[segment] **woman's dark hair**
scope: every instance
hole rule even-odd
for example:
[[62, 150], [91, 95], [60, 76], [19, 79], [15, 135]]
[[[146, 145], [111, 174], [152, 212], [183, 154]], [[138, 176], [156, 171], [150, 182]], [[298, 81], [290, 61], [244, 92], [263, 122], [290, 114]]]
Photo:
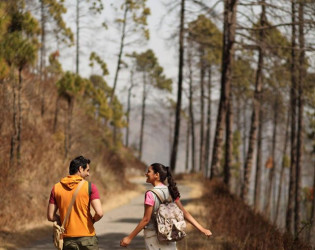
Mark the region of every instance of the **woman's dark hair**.
[[81, 165], [84, 170], [87, 168], [87, 164], [90, 164], [90, 160], [86, 158], [83, 157], [83, 156], [79, 156], [75, 158], [70, 162], [69, 170], [69, 174], [72, 175], [77, 173], [79, 169], [79, 168]]
[[163, 165], [159, 163], [153, 163], [151, 165], [154, 172], [155, 173], [159, 173], [161, 182], [164, 182], [167, 177], [168, 183], [168, 188], [171, 196], [173, 200], [180, 197], [180, 194], [175, 182], [172, 176], [170, 168]]

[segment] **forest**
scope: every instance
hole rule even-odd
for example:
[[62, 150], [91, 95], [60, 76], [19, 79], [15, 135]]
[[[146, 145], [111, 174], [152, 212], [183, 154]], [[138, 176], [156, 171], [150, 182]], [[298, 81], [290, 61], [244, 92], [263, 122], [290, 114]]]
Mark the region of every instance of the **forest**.
[[[128, 186], [126, 179], [121, 183], [123, 173], [132, 163], [140, 168], [160, 158], [176, 173], [197, 173], [212, 181], [224, 183], [229, 190], [283, 232], [291, 234], [294, 238], [315, 245], [315, 2], [311, 0], [212, 0], [118, 0], [114, 1], [94, 0], [0, 0], [0, 190], [4, 195], [0, 202], [0, 224], [6, 225], [1, 230], [11, 230], [17, 226], [11, 221], [21, 217], [20, 226], [29, 221], [32, 210], [11, 211], [15, 199], [19, 199], [23, 207], [31, 202], [43, 208], [47, 200], [40, 190], [48, 191], [53, 180], [57, 180], [65, 171], [64, 166], [74, 155], [86, 154], [95, 159], [97, 181], [110, 190], [110, 185]], [[40, 188], [32, 194], [34, 182]], [[163, 41], [165, 48], [155, 46]]]

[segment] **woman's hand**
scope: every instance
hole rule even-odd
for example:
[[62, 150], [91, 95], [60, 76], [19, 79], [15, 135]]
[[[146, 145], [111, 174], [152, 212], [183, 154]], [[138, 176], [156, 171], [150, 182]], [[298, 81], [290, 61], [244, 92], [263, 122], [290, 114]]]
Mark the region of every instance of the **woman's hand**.
[[131, 239], [127, 236], [128, 237], [124, 237], [120, 242], [120, 246], [122, 247], [126, 247], [131, 243]]
[[211, 231], [207, 229], [203, 229], [202, 232], [202, 233], [208, 237], [210, 237], [212, 235]]

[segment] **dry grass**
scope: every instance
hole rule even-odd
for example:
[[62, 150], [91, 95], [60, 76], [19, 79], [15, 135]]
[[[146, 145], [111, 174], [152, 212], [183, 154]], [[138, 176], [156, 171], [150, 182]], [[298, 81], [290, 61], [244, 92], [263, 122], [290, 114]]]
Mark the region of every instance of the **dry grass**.
[[199, 185], [205, 194], [200, 198], [195, 199], [193, 203], [187, 208], [199, 222], [205, 226], [209, 227], [213, 234], [211, 238], [207, 239], [200, 234], [197, 230], [190, 228], [187, 238], [178, 244], [180, 250], [192, 249], [207, 250], [215, 249], [218, 250], [238, 249], [249, 250], [255, 249], [262, 250], [279, 250], [283, 249], [302, 250], [313, 249], [305, 243], [298, 241], [295, 242], [291, 236], [280, 232], [275, 226], [271, 224], [261, 215], [254, 212], [250, 207], [245, 204], [237, 197], [231, 194], [226, 187], [220, 182], [215, 181], [211, 182], [202, 180]]
[[83, 100], [77, 99], [74, 108], [71, 134], [73, 143], [68, 157], [64, 158], [64, 146], [66, 114], [67, 105], [65, 101], [61, 102], [58, 120], [57, 131], [53, 134], [53, 124], [57, 91], [53, 83], [46, 84], [45, 115], [41, 116], [40, 110], [41, 104], [37, 84], [37, 78], [29, 73], [24, 73], [24, 81], [22, 92], [22, 116], [23, 122], [21, 138], [22, 138], [21, 157], [20, 164], [10, 165], [10, 140], [13, 133], [12, 94], [11, 83], [7, 82], [0, 87], [1, 104], [6, 109], [0, 109], [0, 191], [1, 195], [0, 204], [0, 248], [4, 246], [14, 249], [12, 242], [17, 241], [24, 245], [23, 239], [31, 238], [33, 230], [37, 234], [51, 229], [51, 225], [47, 227], [46, 221], [46, 210], [50, 193], [52, 186], [68, 173], [69, 162], [74, 156], [83, 155], [92, 160], [90, 180], [97, 185], [103, 200], [107, 199], [115, 192], [119, 192], [123, 189], [133, 190], [134, 186], [130, 185], [125, 178], [125, 169], [132, 168], [144, 168], [143, 164], [133, 157], [132, 152], [126, 149], [114, 147], [111, 142], [111, 131], [103, 125], [93, 119], [87, 109], [87, 105]]

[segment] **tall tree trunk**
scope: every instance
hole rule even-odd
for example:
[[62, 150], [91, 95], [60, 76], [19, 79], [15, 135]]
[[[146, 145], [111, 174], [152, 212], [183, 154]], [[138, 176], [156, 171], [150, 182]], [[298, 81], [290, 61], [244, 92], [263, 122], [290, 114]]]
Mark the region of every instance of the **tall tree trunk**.
[[[244, 166], [244, 181], [241, 192], [241, 198], [245, 201], [247, 198], [250, 182], [251, 171], [253, 164], [255, 144], [256, 144], [257, 130], [259, 123], [259, 114], [261, 107], [261, 102], [262, 80], [262, 72], [264, 61], [264, 40], [265, 36], [264, 28], [259, 31], [259, 45], [258, 54], [259, 52], [258, 59], [258, 64], [256, 73], [255, 86], [254, 98], [253, 103], [253, 109], [252, 113], [249, 140], [247, 154]], [[265, 6], [265, 0], [261, 1], [262, 7], [261, 15], [260, 20], [260, 27], [264, 27], [266, 23]]]
[[46, 51], [46, 23], [45, 8], [44, 0], [41, 0], [41, 40], [40, 67], [40, 78], [41, 98], [41, 116], [45, 115], [44, 114], [45, 108], [45, 88], [44, 84], [46, 83], [46, 80], [44, 76], [45, 63]]
[[211, 168], [211, 173], [210, 178], [219, 177], [219, 170], [220, 162], [222, 155], [223, 134], [226, 116], [227, 111], [228, 107], [228, 100], [230, 91], [230, 87], [232, 76], [232, 67], [234, 55], [234, 49], [236, 21], [236, 12], [237, 8], [238, 0], [224, 0], [224, 22], [222, 62], [221, 85], [221, 91], [219, 107], [214, 141], [213, 148]]
[[13, 133], [11, 137], [11, 141], [10, 156], [10, 165], [14, 164], [15, 159], [16, 143], [16, 137], [18, 128], [17, 121], [17, 117], [16, 92], [16, 82], [13, 69], [11, 69], [12, 84], [13, 102]]
[[53, 133], [55, 133], [57, 129], [58, 117], [60, 106], [60, 100], [61, 98], [59, 94], [58, 93], [56, 101], [54, 119], [53, 129]]
[[264, 125], [263, 121], [263, 117], [264, 115], [262, 110], [260, 110], [259, 113], [259, 119], [260, 121], [258, 131], [257, 149], [256, 166], [255, 180], [254, 189], [254, 207], [257, 212], [260, 209], [261, 205], [260, 203], [261, 199], [261, 189], [262, 183], [261, 185], [262, 169], [262, 145], [263, 129], [263, 125]]
[[19, 71], [19, 75], [18, 90], [18, 116], [17, 133], [17, 141], [16, 139], [17, 145], [17, 162], [20, 166], [21, 152], [21, 139], [22, 121], [22, 108], [21, 99], [22, 81], [22, 70], [20, 67]]
[[181, 111], [182, 91], [183, 74], [184, 62], [184, 24], [185, 4], [185, 0], [181, 0], [180, 22], [179, 41], [179, 66], [178, 79], [177, 100], [176, 108], [175, 121], [174, 136], [172, 149], [170, 163], [171, 170], [174, 172], [175, 171], [177, 155], [179, 138], [180, 130], [180, 115]]
[[272, 200], [273, 194], [272, 196], [272, 191], [274, 184], [274, 179], [276, 168], [276, 163], [275, 159], [276, 155], [276, 147], [277, 139], [276, 141], [277, 132], [278, 118], [277, 120], [279, 110], [278, 109], [279, 104], [278, 101], [278, 97], [276, 97], [275, 96], [273, 112], [274, 111], [273, 125], [274, 124], [273, 130], [272, 143], [272, 157], [271, 155], [272, 161], [272, 167], [269, 172], [268, 182], [267, 195], [267, 203], [264, 211], [267, 217], [272, 218], [272, 207], [271, 209], [272, 204]]
[[118, 78], [119, 73], [122, 60], [121, 62], [124, 46], [125, 37], [126, 33], [126, 29], [127, 21], [126, 21], [129, 8], [128, 4], [126, 2], [124, 13], [124, 21], [122, 25], [122, 31], [120, 41], [120, 46], [119, 51], [116, 68], [114, 80], [113, 86], [110, 98], [110, 103], [112, 103], [113, 99], [113, 98], [115, 94]]
[[134, 85], [133, 76], [134, 72], [132, 70], [131, 73], [130, 80], [131, 84], [128, 89], [127, 106], [126, 118], [127, 118], [126, 135], [126, 139], [125, 137], [126, 143], [126, 147], [130, 146], [129, 145], [129, 136], [130, 120], [131, 103], [132, 88], [133, 90]]
[[67, 118], [66, 125], [65, 142], [65, 158], [67, 158], [71, 148], [71, 129], [72, 117], [74, 105], [74, 98], [72, 97], [68, 97], [68, 107]]
[[185, 172], [188, 173], [189, 165], [189, 157], [190, 149], [189, 151], [190, 145], [190, 120], [188, 116], [187, 120], [186, 135], [186, 147], [185, 152], [186, 150], [185, 155]]
[[299, 227], [301, 223], [300, 204], [301, 177], [302, 169], [303, 143], [303, 134], [304, 122], [303, 118], [304, 106], [304, 95], [303, 91], [304, 83], [304, 79], [306, 74], [305, 59], [305, 49], [304, 26], [304, 2], [299, 0], [299, 61], [299, 68], [298, 91], [298, 119], [297, 142], [297, 150], [296, 169], [295, 202], [295, 234], [296, 238], [299, 237]]
[[296, 18], [296, 5], [294, 0], [292, 2], [292, 35], [291, 40], [292, 38], [291, 45], [292, 48], [291, 53], [291, 88], [290, 93], [291, 105], [291, 140], [290, 138], [291, 143], [290, 158], [291, 158], [290, 163], [290, 173], [289, 186], [288, 201], [286, 215], [286, 229], [288, 232], [292, 232], [292, 222], [294, 202], [294, 197], [295, 183], [294, 176], [295, 178], [296, 156], [296, 91], [297, 79], [296, 72], [297, 74], [296, 57], [296, 48], [297, 50], [296, 41], [296, 24], [295, 26]]
[[204, 156], [205, 152], [204, 147], [204, 85], [205, 71], [204, 54], [204, 50], [201, 45], [200, 52], [200, 108], [200, 134], [200, 144], [199, 153], [200, 151], [199, 158], [199, 171], [204, 172]]
[[140, 130], [139, 153], [139, 160], [143, 159], [142, 158], [142, 149], [143, 143], [144, 131], [145, 117], [146, 99], [146, 84], [147, 86], [146, 79], [146, 75], [147, 74], [143, 73], [143, 89], [142, 104], [142, 108], [141, 125]]
[[[312, 202], [311, 211], [310, 221], [311, 223], [310, 228], [308, 234], [308, 242], [312, 242], [312, 236], [314, 239], [315, 235], [315, 203], [315, 171], [315, 160], [313, 160], [313, 171], [314, 169], [313, 176], [313, 198]], [[314, 154], [315, 154], [314, 150], [313, 153]]]
[[210, 151], [211, 133], [211, 101], [212, 83], [212, 69], [211, 64], [208, 69], [208, 91], [207, 96], [208, 94], [207, 101], [207, 115], [206, 132], [206, 136], [205, 155], [205, 174], [204, 172], [205, 177], [208, 177], [210, 155]]
[[232, 162], [233, 139], [233, 110], [232, 95], [232, 91], [230, 91], [230, 96], [228, 102], [228, 107], [226, 121], [226, 136], [225, 151], [225, 155], [224, 174], [224, 182], [228, 187], [230, 183], [230, 170]]
[[76, 74], [79, 75], [79, 35], [80, 29], [79, 25], [80, 15], [79, 17], [80, 13], [80, 8], [79, 3], [80, 5], [80, 0], [77, 0], [76, 11]]
[[283, 148], [282, 156], [282, 160], [281, 167], [279, 184], [277, 201], [276, 208], [276, 210], [274, 220], [275, 225], [276, 223], [278, 218], [280, 206], [281, 197], [282, 193], [282, 185], [284, 177], [285, 165], [285, 159], [287, 150], [289, 135], [289, 129], [290, 117], [289, 119], [290, 114], [290, 110], [288, 109], [287, 119], [286, 123], [285, 138]]
[[195, 123], [194, 119], [193, 100], [193, 79], [192, 74], [193, 74], [191, 62], [192, 60], [191, 55], [191, 51], [188, 51], [188, 59], [189, 79], [189, 114], [191, 137], [191, 166], [191, 172], [195, 172], [195, 126], [194, 128]]

